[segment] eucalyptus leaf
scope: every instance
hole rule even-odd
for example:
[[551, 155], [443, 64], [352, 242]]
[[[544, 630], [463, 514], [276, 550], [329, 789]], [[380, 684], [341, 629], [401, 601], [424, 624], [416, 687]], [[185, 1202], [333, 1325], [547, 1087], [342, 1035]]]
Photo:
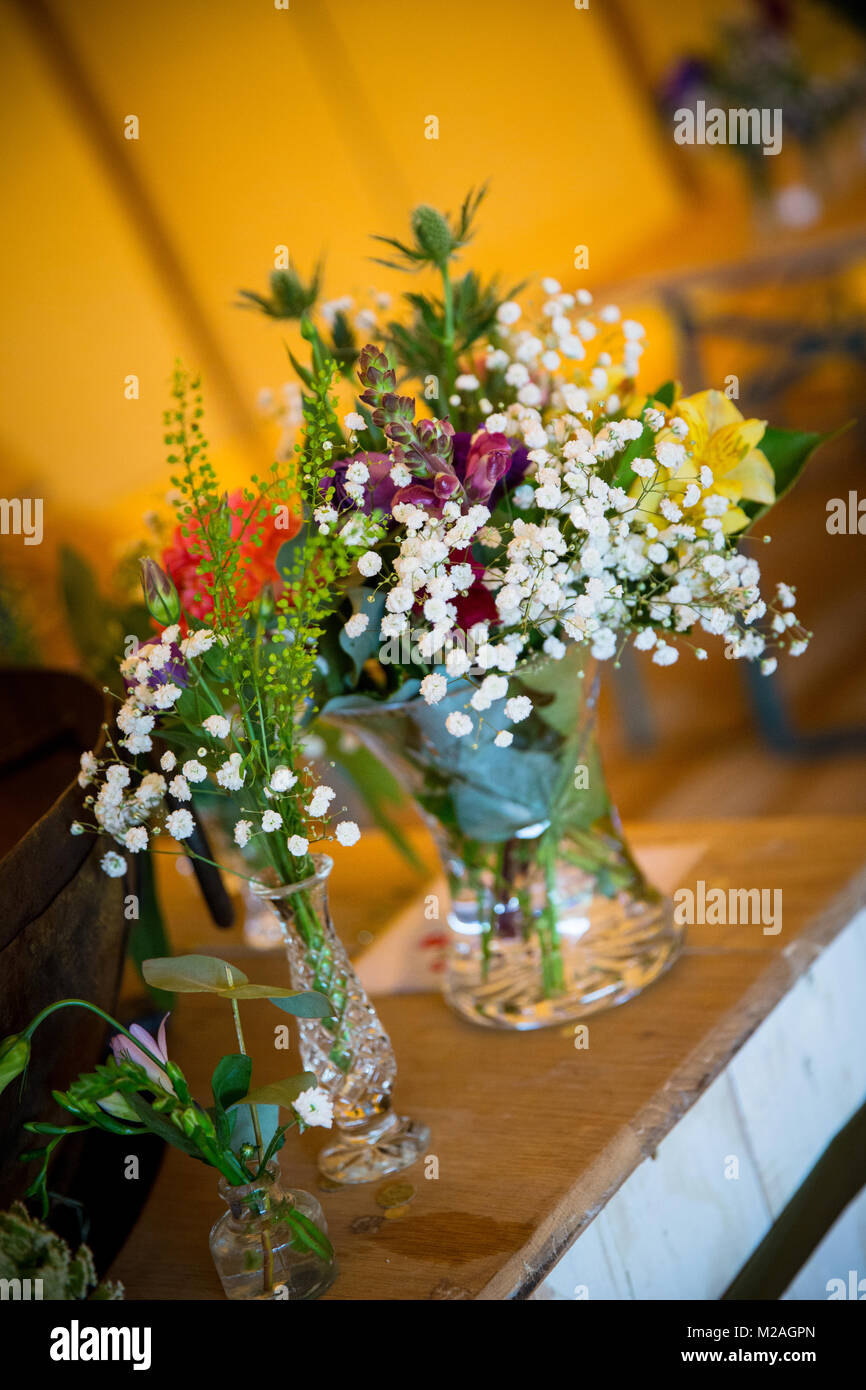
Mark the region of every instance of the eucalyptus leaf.
[[214, 956], [202, 955], [185, 955], [150, 959], [142, 962], [142, 974], [147, 984], [161, 989], [183, 993], [205, 992], [210, 993], [225, 993], [230, 981], [231, 987], [248, 984], [248, 977], [236, 967]]
[[[236, 1103], [231, 1112], [237, 1117], [229, 1146], [235, 1154], [239, 1154], [241, 1148], [245, 1143], [257, 1148], [257, 1141], [250, 1104]], [[271, 1135], [279, 1122], [278, 1104], [256, 1104], [256, 1108], [260, 1132], [265, 1145], [265, 1136]]]
[[294, 992], [287, 990], [278, 991], [269, 985], [267, 989], [267, 996], [274, 1005], [294, 1017], [310, 1019], [327, 1017], [333, 1013], [333, 1004], [325, 995], [315, 991]]
[[380, 629], [382, 617], [385, 609], [385, 594], [362, 586], [350, 589], [347, 596], [352, 600], [353, 614], [362, 613], [368, 617], [369, 621], [365, 630], [357, 638], [350, 638], [342, 626], [339, 635], [340, 648], [350, 657], [353, 664], [352, 680], [357, 683], [362, 669], [366, 661], [376, 654], [381, 644]]

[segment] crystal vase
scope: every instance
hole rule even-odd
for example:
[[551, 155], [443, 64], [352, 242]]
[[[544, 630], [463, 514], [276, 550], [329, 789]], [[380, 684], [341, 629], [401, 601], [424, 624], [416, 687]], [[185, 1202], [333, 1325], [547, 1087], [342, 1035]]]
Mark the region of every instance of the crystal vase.
[[211, 1254], [228, 1299], [301, 1301], [316, 1299], [330, 1286], [337, 1272], [333, 1252], [327, 1237], [327, 1227], [320, 1203], [310, 1192], [281, 1187], [279, 1165], [273, 1160], [258, 1181], [242, 1186], [232, 1186], [222, 1177], [218, 1188], [229, 1209], [214, 1224], [210, 1236]]
[[335, 1140], [320, 1152], [318, 1162], [323, 1176], [342, 1185], [373, 1181], [411, 1165], [424, 1154], [430, 1138], [429, 1128], [393, 1112], [391, 1097], [397, 1066], [391, 1042], [351, 965], [331, 921], [326, 888], [333, 861], [326, 855], [315, 855], [316, 874], [299, 884], [272, 886], [256, 884], [256, 895], [268, 901], [281, 923], [293, 988], [326, 993], [333, 1006], [333, 1015], [323, 1019], [298, 1019], [303, 1069], [313, 1072], [334, 1101]]
[[[631, 855], [606, 787], [597, 739], [598, 670], [581, 648], [571, 647], [562, 661], [542, 660], [520, 667], [509, 680], [509, 695], [527, 694], [534, 704], [530, 717], [512, 726], [492, 708], [480, 718], [469, 702], [475, 687], [468, 679], [450, 682], [447, 697], [432, 707], [418, 697], [418, 682], [408, 682], [387, 701], [355, 696], [331, 700], [323, 715], [340, 727], [350, 729], [402, 779], [434, 833], [449, 887], [449, 942], [444, 982], [445, 997], [458, 1013], [477, 1024], [521, 1030], [566, 1023], [621, 1003], [639, 993], [673, 963], [681, 948], [683, 929], [674, 924], [672, 905], [649, 884]], [[444, 728], [451, 711], [467, 712], [474, 724], [472, 735], [456, 740]], [[514, 736], [507, 748], [493, 742], [500, 724]]]

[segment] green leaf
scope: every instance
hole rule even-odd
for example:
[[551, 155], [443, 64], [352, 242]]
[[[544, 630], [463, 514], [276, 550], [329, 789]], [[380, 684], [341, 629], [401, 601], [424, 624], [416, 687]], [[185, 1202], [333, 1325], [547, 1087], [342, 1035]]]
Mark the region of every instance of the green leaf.
[[305, 1072], [295, 1076], [262, 1086], [244, 1096], [237, 1104], [262, 1106], [267, 1105], [281, 1106], [285, 1109], [290, 1109], [295, 1099], [303, 1092], [318, 1085], [317, 1077], [313, 1073]]
[[[628, 491], [634, 481], [636, 476], [631, 466], [633, 460], [643, 457], [652, 457], [655, 435], [648, 425], [644, 425], [642, 432], [638, 437], [630, 442], [623, 453], [615, 463], [615, 470], [611, 481], [613, 485], [618, 486]], [[653, 398], [647, 398], [643, 410], [650, 408], [653, 404]]]
[[253, 984], [242, 971], [217, 957], [201, 955], [186, 955], [144, 961], [142, 971], [145, 981], [150, 985], [183, 993], [205, 992], [215, 994], [221, 998], [239, 1000], [270, 999], [287, 1012], [306, 1017], [326, 1017], [330, 1011], [330, 1004], [323, 996], [313, 992], [304, 992], [278, 986]]
[[333, 1012], [333, 1006], [326, 996], [315, 991], [293, 992], [288, 990], [276, 991], [269, 986], [267, 996], [274, 1005], [287, 1013], [300, 1018], [326, 1018]]
[[[231, 1150], [238, 1155], [241, 1147], [246, 1144], [257, 1147], [257, 1142], [251, 1107], [244, 1102], [236, 1103], [232, 1110], [230, 1118], [235, 1118], [235, 1124], [230, 1143]], [[278, 1124], [278, 1104], [257, 1106], [257, 1116], [262, 1136], [271, 1132]]]
[[851, 427], [851, 422], [839, 430], [826, 434], [779, 429], [769, 425], [757, 447], [769, 461], [774, 473], [776, 498], [772, 504], [740, 503], [751, 519], [749, 529], [762, 517], [792, 488], [814, 452], [824, 442], [837, 437]]
[[248, 978], [242, 971], [215, 956], [195, 955], [184, 955], [173, 957], [150, 959], [143, 962], [142, 973], [146, 983], [158, 988], [184, 993], [204, 992], [215, 993], [226, 992], [229, 980], [232, 986], [248, 984]]
[[15, 1034], [8, 1037], [0, 1043], [0, 1093], [4, 1090], [7, 1085], [25, 1071], [29, 1060], [31, 1047], [29, 1039], [21, 1035]]
[[333, 1258], [334, 1253], [332, 1244], [326, 1235], [305, 1215], [294, 1207], [287, 1211], [283, 1219], [292, 1228], [293, 1236], [291, 1243], [293, 1247], [299, 1250], [308, 1249], [315, 1252], [322, 1259], [329, 1260]]
[[206, 1161], [197, 1147], [186, 1135], [139, 1095], [132, 1093], [125, 1097], [140, 1120], [152, 1133], [192, 1157]]
[[676, 389], [676, 383], [671, 380], [665, 383], [653, 393], [653, 399], [659, 402], [668, 408], [672, 407], [674, 402]]
[[226, 1109], [245, 1096], [249, 1088], [252, 1070], [252, 1062], [250, 1057], [244, 1054], [231, 1054], [222, 1057], [214, 1071], [212, 1079], [212, 1090], [215, 1102], [219, 1108]]

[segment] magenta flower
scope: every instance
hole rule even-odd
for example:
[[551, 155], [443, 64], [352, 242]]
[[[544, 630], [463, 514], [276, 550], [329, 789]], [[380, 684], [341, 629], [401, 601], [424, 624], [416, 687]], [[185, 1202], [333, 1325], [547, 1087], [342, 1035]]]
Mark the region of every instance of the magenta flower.
[[117, 1062], [127, 1059], [143, 1067], [149, 1077], [171, 1094], [175, 1091], [167, 1074], [151, 1057], [157, 1057], [163, 1062], [168, 1062], [165, 1033], [165, 1024], [170, 1015], [166, 1014], [159, 1027], [156, 1040], [140, 1025], [133, 1023], [128, 1031], [143, 1045], [139, 1048], [124, 1034], [117, 1034], [111, 1039], [110, 1046]]

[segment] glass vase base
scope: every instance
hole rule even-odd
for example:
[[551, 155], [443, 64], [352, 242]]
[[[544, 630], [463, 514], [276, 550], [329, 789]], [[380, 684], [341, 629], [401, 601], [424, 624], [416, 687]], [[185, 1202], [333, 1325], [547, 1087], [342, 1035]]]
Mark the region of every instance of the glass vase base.
[[339, 1185], [353, 1185], [373, 1182], [409, 1167], [425, 1155], [430, 1142], [430, 1131], [427, 1126], [405, 1117], [389, 1114], [386, 1123], [356, 1134], [340, 1130], [338, 1140], [321, 1151], [318, 1157], [319, 1170], [324, 1177]]
[[444, 998], [457, 1013], [477, 1025], [522, 1031], [567, 1024], [629, 1001], [659, 977], [678, 959], [685, 929], [675, 925], [670, 902], [624, 908], [614, 900], [597, 899], [583, 917], [560, 922], [558, 959], [543, 955], [540, 942], [492, 938], [485, 967], [480, 936], [452, 939]]

